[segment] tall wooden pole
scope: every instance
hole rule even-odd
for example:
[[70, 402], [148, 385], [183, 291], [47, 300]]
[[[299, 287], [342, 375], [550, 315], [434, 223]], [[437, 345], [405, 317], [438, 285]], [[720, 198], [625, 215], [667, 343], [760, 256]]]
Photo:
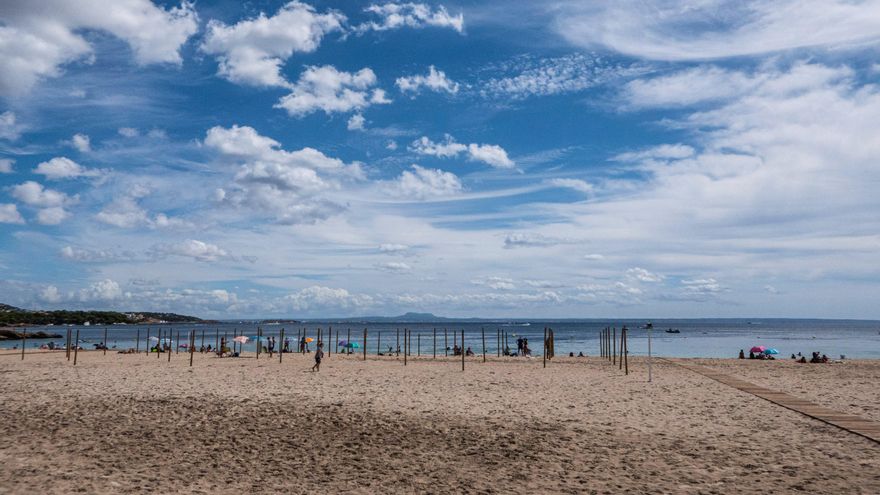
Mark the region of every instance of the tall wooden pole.
[[139, 353], [139, 338], [140, 332], [138, 327], [136, 337], [136, 354]]
[[201, 334], [201, 339], [200, 352], [205, 346], [205, 331], [206, 330], [202, 329]]
[[24, 360], [27, 336], [27, 328], [24, 328], [22, 334], [22, 347], [21, 360]]
[[196, 338], [195, 335], [195, 329], [190, 330], [190, 344], [189, 348], [190, 354], [189, 366], [192, 367], [193, 365], [194, 350]]
[[282, 328], [280, 334], [280, 339], [282, 343], [281, 345], [282, 345], [280, 349], [279, 350], [279, 363], [282, 363], [283, 356], [284, 352], [284, 348], [283, 344], [284, 340], [284, 334], [285, 330], [286, 329]]
[[483, 350], [483, 361], [485, 364], [486, 360], [486, 345], [485, 332], [483, 327], [481, 327], [482, 342]]
[[157, 347], [157, 359], [159, 359], [161, 355], [160, 349], [161, 351], [162, 347], [162, 341], [163, 329], [160, 327], [158, 330], [158, 339], [156, 349]]
[[628, 330], [624, 328], [624, 356], [625, 374], [628, 375], [628, 337], [627, 339]]
[[400, 330], [398, 327], [396, 330], [396, 354], [400, 355], [399, 354], [400, 348]]
[[367, 344], [368, 330], [365, 326], [363, 336], [363, 360], [366, 361], [367, 355]]
[[381, 331], [378, 331], [377, 336], [377, 357], [381, 352]]
[[433, 328], [433, 359], [436, 359], [436, 353], [437, 333], [436, 328], [437, 327]]
[[623, 370], [623, 363], [624, 343], [626, 330], [626, 326], [623, 326], [621, 330], [620, 341], [619, 347], [620, 349], [619, 370]]
[[[171, 328], [169, 328], [168, 333], [168, 334], [170, 345], [174, 345], [174, 342], [171, 342], [171, 338], [173, 334], [173, 332]], [[172, 347], [169, 347], [169, 350], [167, 354], [167, 361], [170, 362], [172, 353]], [[178, 343], [179, 341], [179, 330], [178, 332]]]
[[257, 327], [256, 344], [256, 360], [260, 359], [259, 358], [260, 353], [262, 345], [261, 344], [262, 331], [261, 327]]
[[444, 328], [444, 354], [447, 358], [448, 356], [448, 348], [449, 350], [448, 343], [448, 335], [447, 330], [448, 329]]
[[612, 330], [612, 337], [611, 341], [612, 345], [612, 364], [616, 364], [617, 360], [617, 331], [615, 326]]
[[544, 330], [544, 335], [543, 356], [543, 367], [546, 368], [547, 352], [547, 327], [545, 327]]
[[105, 325], [104, 332], [103, 355], [106, 356], [106, 351], [108, 346], [108, 342], [107, 338], [108, 334], [107, 328]]
[[179, 353], [180, 343], [180, 330], [178, 330], [177, 333], [177, 341], [175, 346], [175, 352], [176, 354]]
[[462, 371], [464, 371], [465, 367], [465, 356], [464, 343], [465, 345], [464, 336], [464, 331], [462, 328], [461, 333], [461, 345], [460, 349], [461, 357]]
[[77, 363], [78, 350], [79, 346], [78, 344], [79, 342], [79, 329], [77, 329], [74, 347], [74, 363], [73, 361], [74, 367]]
[[404, 353], [403, 351], [404, 357], [404, 364], [406, 367], [407, 363], [407, 354], [406, 350], [407, 338], [407, 332], [405, 328], [404, 333]]
[[420, 351], [421, 347], [420, 340], [421, 334], [419, 333], [417, 333], [417, 356], [420, 357]]
[[66, 349], [66, 357], [68, 361], [70, 360], [70, 356], [71, 344], [72, 331], [70, 327], [67, 328]]

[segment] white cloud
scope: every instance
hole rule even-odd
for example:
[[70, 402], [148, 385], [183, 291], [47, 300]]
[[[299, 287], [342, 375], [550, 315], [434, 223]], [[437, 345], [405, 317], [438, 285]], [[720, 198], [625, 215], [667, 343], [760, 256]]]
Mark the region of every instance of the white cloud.
[[379, 245], [379, 251], [383, 253], [397, 253], [406, 251], [410, 249], [409, 245], [400, 244], [387, 243]]
[[735, 2], [719, 0], [692, 0], [681, 2], [623, 0], [615, 2], [596, 3], [572, 2], [561, 4], [556, 11], [555, 28], [571, 43], [584, 47], [600, 46], [637, 57], [666, 60], [697, 60], [759, 54], [808, 47], [824, 46], [831, 47], [863, 43], [873, 43], [880, 40], [877, 27], [880, 22], [880, 4], [875, 0], [856, 2], [845, 0], [750, 0]]
[[376, 265], [376, 268], [380, 270], [395, 273], [405, 273], [411, 271], [412, 267], [408, 264], [403, 262], [384, 262]]
[[310, 53], [317, 49], [325, 35], [341, 29], [346, 19], [340, 12], [332, 11], [323, 14], [317, 13], [313, 7], [304, 3], [293, 1], [281, 7], [274, 16], [268, 17], [263, 13], [255, 18], [243, 20], [231, 26], [215, 20], [209, 22], [201, 50], [217, 57], [219, 64], [219, 75], [234, 83], [269, 87], [273, 86], [290, 87], [280, 70], [285, 61], [295, 53]]
[[462, 189], [461, 181], [455, 174], [437, 169], [424, 168], [413, 163], [412, 171], [404, 170], [398, 178], [387, 185], [386, 190], [392, 195], [417, 199], [424, 199], [446, 197], [459, 194]]
[[59, 224], [69, 217], [69, 213], [62, 207], [50, 207], [48, 208], [40, 209], [37, 213], [37, 222], [44, 225], [57, 225]]
[[282, 301], [284, 305], [296, 311], [305, 311], [318, 310], [322, 311], [358, 309], [368, 307], [373, 304], [373, 298], [363, 294], [352, 294], [344, 289], [335, 289], [323, 286], [311, 286], [284, 297]]
[[415, 153], [445, 158], [454, 157], [462, 153], [467, 153], [469, 159], [473, 161], [480, 161], [497, 168], [511, 168], [516, 165], [508, 156], [505, 150], [497, 145], [471, 143], [467, 145], [459, 143], [449, 134], [445, 134], [442, 142], [436, 143], [424, 136], [412, 142], [409, 149]]
[[78, 196], [70, 197], [62, 192], [50, 189], [46, 189], [39, 183], [32, 181], [28, 181], [12, 187], [12, 196], [20, 201], [32, 207], [45, 208], [60, 207], [72, 204], [78, 201]]
[[215, 197], [224, 204], [258, 213], [265, 213], [275, 216], [276, 221], [283, 224], [311, 223], [326, 219], [342, 210], [344, 206], [326, 198], [323, 194], [340, 188], [344, 182], [360, 181], [365, 177], [360, 163], [345, 164], [342, 160], [329, 157], [315, 149], [307, 148], [291, 152], [281, 149], [277, 141], [259, 134], [251, 127], [234, 125], [230, 128], [215, 127], [209, 130], [204, 141], [205, 146], [218, 151], [222, 158], [240, 163], [239, 168], [230, 186], [216, 191]]
[[664, 277], [658, 274], [653, 273], [643, 268], [637, 267], [627, 269], [626, 274], [629, 278], [643, 282], [661, 282]]
[[485, 286], [495, 290], [512, 290], [517, 289], [514, 280], [505, 277], [492, 276], [480, 279], [472, 279], [471, 283], [475, 285]]
[[134, 258], [134, 253], [119, 253], [113, 250], [101, 249], [91, 249], [75, 248], [69, 245], [62, 248], [59, 253], [62, 258], [70, 261], [83, 262], [104, 262], [111, 261], [126, 260]]
[[397, 78], [395, 83], [401, 92], [418, 94], [423, 87], [435, 92], [446, 92], [450, 94], [456, 94], [459, 90], [459, 84], [449, 79], [443, 71], [439, 71], [431, 64], [428, 75], [417, 75]]
[[43, 175], [49, 180], [56, 180], [69, 179], [81, 177], [98, 177], [103, 175], [106, 171], [92, 169], [88, 169], [65, 157], [55, 157], [46, 162], [42, 162], [34, 169], [34, 173]]
[[678, 160], [692, 157], [695, 153], [694, 148], [688, 145], [678, 144], [671, 145], [664, 144], [638, 151], [624, 153], [616, 155], [613, 159], [617, 161], [628, 162], [636, 162], [646, 160]]
[[472, 143], [468, 145], [469, 160], [480, 161], [488, 164], [493, 167], [500, 168], [513, 168], [515, 164], [508, 156], [506, 151], [500, 146], [496, 145]]
[[349, 119], [347, 123], [347, 130], [365, 130], [365, 118], [360, 114], [353, 114]]
[[84, 302], [103, 301], [110, 301], [123, 298], [124, 295], [118, 283], [110, 279], [105, 279], [91, 284], [88, 288], [80, 289], [78, 297], [80, 301]]
[[[637, 65], [628, 66], [607, 62], [602, 57], [579, 54], [572, 54], [567, 56], [537, 59], [527, 56], [517, 58], [512, 61], [490, 66], [489, 70], [493, 77], [479, 83], [479, 93], [485, 97], [512, 98], [518, 100], [533, 96], [542, 96], [578, 92], [601, 84], [605, 84], [644, 73], [646, 69]], [[512, 73], [506, 76], [498, 76], [497, 73]]]
[[380, 17], [379, 21], [370, 21], [356, 27], [355, 31], [362, 32], [371, 30], [378, 31], [397, 29], [402, 27], [419, 28], [427, 26], [451, 28], [460, 33], [463, 31], [464, 25], [463, 13], [455, 16], [450, 15], [446, 8], [441, 5], [434, 9], [425, 4], [418, 3], [387, 3], [382, 5], [372, 4], [364, 10]]
[[23, 218], [19, 212], [15, 204], [7, 203], [0, 203], [0, 223], [24, 224], [25, 223]]
[[156, 245], [151, 250], [151, 254], [157, 257], [176, 256], [191, 258], [197, 261], [210, 262], [215, 262], [223, 260], [235, 260], [236, 258], [222, 248], [216, 245], [197, 240], [189, 239], [177, 243]]
[[586, 194], [591, 194], [595, 191], [595, 187], [591, 184], [583, 180], [578, 179], [558, 178], [545, 180], [545, 183], [555, 187], [571, 189]]
[[390, 103], [383, 90], [374, 87], [378, 81], [372, 69], [364, 68], [355, 73], [339, 71], [332, 65], [320, 66], [309, 66], [300, 76], [297, 82], [291, 86], [292, 93], [281, 98], [275, 107], [286, 110], [292, 117], [302, 117], [319, 110], [328, 114], [362, 110], [374, 104], [385, 104]]
[[389, 150], [394, 151], [398, 148], [398, 146], [397, 142], [393, 140], [389, 140], [386, 144], [385, 148]]
[[717, 296], [722, 293], [728, 290], [724, 287], [714, 278], [708, 278], [704, 279], [699, 279], [681, 280], [683, 294], [687, 297], [698, 299], [698, 300]]
[[169, 217], [162, 212], [152, 216], [143, 208], [139, 205], [138, 200], [148, 195], [150, 190], [137, 184], [125, 194], [117, 197], [112, 201], [104, 206], [95, 216], [98, 221], [110, 225], [121, 228], [147, 227], [153, 229], [178, 228], [192, 228], [192, 224], [180, 218]]
[[64, 64], [85, 59], [92, 54], [92, 48], [88, 41], [78, 33], [87, 30], [98, 30], [110, 33], [126, 42], [132, 50], [138, 64], [167, 63], [181, 63], [179, 48], [197, 29], [197, 14], [190, 3], [168, 9], [157, 6], [149, 0], [132, 0], [113, 2], [98, 0], [83, 0], [75, 2], [60, 0], [45, 0], [40, 2], [4, 2], [0, 8], [0, 16], [4, 21], [0, 29], [0, 95], [13, 96], [27, 93], [41, 78], [60, 76]]
[[587, 254], [583, 256], [583, 259], [591, 261], [598, 261], [603, 260], [605, 259], [604, 255], [592, 253], [593, 254]]
[[13, 173], [13, 164], [16, 162], [12, 159], [7, 159], [3, 158], [5, 159], [0, 159], [0, 173], [4, 174]]
[[91, 151], [91, 144], [89, 136], [81, 133], [77, 133], [72, 137], [71, 141], [71, 145], [81, 153], [87, 153]]
[[117, 132], [122, 136], [128, 138], [138, 137], [140, 133], [138, 129], [129, 127], [120, 127]]
[[57, 287], [53, 285], [49, 285], [43, 289], [40, 295], [40, 298], [45, 301], [50, 303], [54, 303], [61, 302], [63, 298]]
[[517, 232], [505, 235], [504, 240], [504, 248], [509, 249], [521, 247], [546, 247], [556, 245], [567, 241], [553, 237], [549, 237], [539, 233]]
[[[20, 135], [24, 127], [17, 123], [16, 115], [11, 111], [6, 111], [0, 114], [0, 139], [11, 140], [16, 140]], [[3, 75], [0, 75], [0, 95], [2, 95], [2, 81]], [[0, 33], [2, 33], [2, 26], [0, 26]], [[0, 41], [2, 41], [2, 35], [0, 35]], [[2, 61], [0, 61], [0, 67], [2, 67]]]

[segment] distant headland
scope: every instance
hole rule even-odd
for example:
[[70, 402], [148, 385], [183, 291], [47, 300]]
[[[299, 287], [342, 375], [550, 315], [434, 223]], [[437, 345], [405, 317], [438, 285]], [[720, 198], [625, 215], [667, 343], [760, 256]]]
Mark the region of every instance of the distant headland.
[[172, 313], [152, 312], [123, 312], [107, 311], [33, 310], [24, 309], [0, 303], [0, 326], [51, 325], [102, 325], [125, 324], [150, 324], [206, 322], [197, 317]]

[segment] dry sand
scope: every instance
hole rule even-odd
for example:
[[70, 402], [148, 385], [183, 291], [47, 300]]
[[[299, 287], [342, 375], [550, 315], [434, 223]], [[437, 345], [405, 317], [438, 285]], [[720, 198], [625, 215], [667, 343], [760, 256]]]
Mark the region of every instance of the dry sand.
[[[24, 362], [12, 354], [0, 355], [0, 436], [0, 493], [255, 492], [322, 493], [739, 493], [799, 492], [880, 494], [880, 445], [754, 397], [674, 365], [654, 362], [655, 383], [647, 384], [644, 360], [632, 359], [629, 377], [601, 359], [558, 359], [543, 370], [540, 359], [481, 362], [471, 357], [463, 374], [458, 361], [411, 360], [407, 367], [398, 359], [360, 361], [357, 357], [330, 356], [320, 373], [308, 373], [311, 362], [308, 356], [286, 355], [282, 364], [264, 359], [222, 359], [197, 355], [192, 369], [185, 354], [173, 355], [171, 364], [155, 356], [81, 353], [76, 368], [66, 361], [63, 353], [29, 354]], [[747, 379], [877, 419], [877, 384], [880, 362], [862, 361], [818, 369], [778, 362], [772, 370], [728, 360], [699, 360]]]

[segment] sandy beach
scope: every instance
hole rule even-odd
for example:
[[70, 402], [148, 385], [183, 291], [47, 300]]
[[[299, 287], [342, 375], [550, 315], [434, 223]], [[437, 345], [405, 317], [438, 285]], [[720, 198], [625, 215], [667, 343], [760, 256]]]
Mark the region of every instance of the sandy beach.
[[[647, 372], [643, 359], [631, 358], [629, 377], [601, 358], [558, 358], [543, 369], [540, 359], [508, 360], [470, 358], [463, 373], [458, 360], [403, 359], [331, 355], [319, 373], [310, 373], [311, 356], [285, 355], [283, 363], [262, 358], [221, 359], [197, 354], [192, 369], [185, 353], [171, 358], [81, 351], [76, 368], [60, 353], [29, 354], [23, 362], [15, 353], [0, 354], [2, 431], [0, 493], [169, 493], [287, 492], [292, 493], [503, 493], [784, 493], [789, 492], [880, 493], [880, 445], [788, 410], [669, 363], [654, 362], [654, 383], [646, 384]], [[837, 365], [797, 365], [783, 361], [696, 360], [701, 364], [847, 412], [878, 421], [880, 361], [853, 361]]]

